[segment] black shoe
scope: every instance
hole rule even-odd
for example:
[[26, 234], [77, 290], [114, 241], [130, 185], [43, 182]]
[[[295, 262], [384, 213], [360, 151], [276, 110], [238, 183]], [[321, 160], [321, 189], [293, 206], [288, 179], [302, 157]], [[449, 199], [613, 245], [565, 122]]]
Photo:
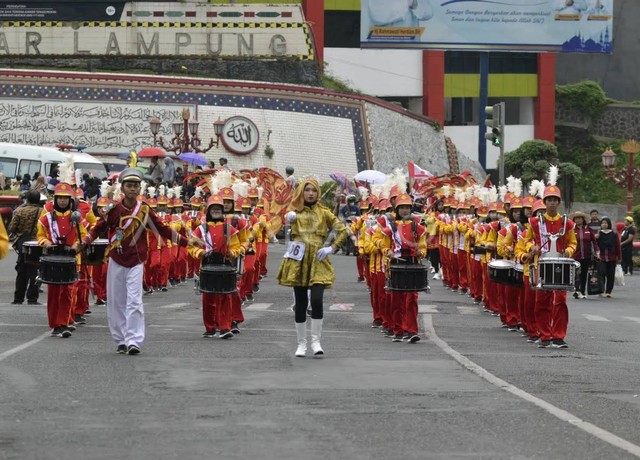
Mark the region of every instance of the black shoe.
[[55, 329], [54, 327], [50, 334], [51, 337], [62, 337], [62, 328], [60, 327], [56, 327]]
[[358, 283], [361, 283], [365, 281], [365, 278], [361, 277], [360, 276], [357, 280]]
[[551, 348], [556, 348], [561, 349], [559, 348], [565, 349], [563, 348], [568, 348], [568, 346], [564, 340], [560, 339], [553, 339], [551, 342]]
[[225, 331], [220, 331], [219, 339], [227, 339], [232, 338], [234, 334], [231, 331], [227, 330]]
[[160, 290], [163, 292], [167, 292], [168, 290], [169, 289], [165, 286], [162, 286]]
[[393, 336], [392, 341], [393, 342], [402, 342], [403, 340], [403, 336], [401, 334], [397, 334]]
[[211, 331], [207, 330], [201, 335], [205, 338], [214, 338], [215, 336], [215, 330]]
[[532, 336], [534, 337], [528, 337], [527, 340], [528, 343], [537, 343], [535, 342], [539, 340], [540, 339], [536, 336]]
[[87, 315], [93, 314], [92, 313], [92, 311], [90, 310], [86, 310], [84, 314]]
[[518, 332], [519, 330], [518, 326], [516, 325], [512, 326], [507, 327], [508, 331], [513, 332]]
[[11, 302], [12, 305], [21, 305], [24, 303], [21, 301], [17, 301], [13, 300], [15, 301]]
[[258, 286], [257, 284], [253, 286], [253, 291], [254, 293], [259, 292], [260, 289], [259, 284]]
[[175, 287], [176, 285], [176, 281], [173, 279], [169, 279], [169, 282], [172, 287]]
[[240, 332], [240, 328], [239, 330], [238, 324], [236, 321], [232, 321], [232, 323], [231, 332], [234, 334], [239, 334]]
[[417, 334], [411, 334], [408, 340], [408, 343], [416, 343], [421, 340], [420, 336]]
[[119, 344], [116, 350], [116, 353], [119, 354], [125, 354], [127, 353], [127, 349], [126, 345], [122, 344], [120, 346]]
[[538, 344], [538, 348], [549, 348], [551, 345], [551, 341], [549, 340], [545, 340], [547, 341], [540, 341]]
[[70, 328], [68, 327], [64, 327], [66, 328], [63, 328], [61, 335], [62, 338], [68, 338], [72, 336], [72, 333]]
[[[95, 303], [97, 305], [105, 305], [106, 303], [106, 301], [102, 299], [97, 299]], [[146, 293], [148, 293], [146, 289], [145, 292]]]
[[254, 300], [254, 298], [252, 294], [248, 294], [246, 297], [246, 301], [249, 302], [253, 302]]
[[140, 348], [135, 345], [129, 345], [127, 348], [127, 354], [130, 355], [136, 355], [140, 353], [141, 352]]
[[75, 332], [77, 328], [76, 327], [74, 324], [71, 324], [67, 326], [67, 330], [68, 328], [71, 332]]
[[86, 324], [86, 318], [83, 316], [79, 314], [74, 314], [74, 319], [75, 323], [80, 324]]
[[371, 325], [371, 328], [377, 328], [381, 327], [381, 322], [377, 321], [373, 321]]
[[394, 333], [389, 329], [385, 330], [383, 330], [383, 333], [384, 337], [388, 338], [392, 338], [394, 337]]

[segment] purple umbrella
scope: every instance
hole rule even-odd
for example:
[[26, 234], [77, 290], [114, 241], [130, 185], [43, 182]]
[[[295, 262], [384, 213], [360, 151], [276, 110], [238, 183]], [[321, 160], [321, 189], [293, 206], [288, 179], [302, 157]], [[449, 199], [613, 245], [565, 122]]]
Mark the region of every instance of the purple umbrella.
[[182, 161], [189, 164], [197, 166], [205, 166], [209, 163], [203, 156], [195, 152], [186, 152], [178, 155], [178, 160]]
[[348, 193], [353, 193], [353, 188], [351, 184], [351, 180], [344, 174], [339, 172], [333, 172], [329, 174], [329, 177], [337, 183], [341, 187], [343, 192]]

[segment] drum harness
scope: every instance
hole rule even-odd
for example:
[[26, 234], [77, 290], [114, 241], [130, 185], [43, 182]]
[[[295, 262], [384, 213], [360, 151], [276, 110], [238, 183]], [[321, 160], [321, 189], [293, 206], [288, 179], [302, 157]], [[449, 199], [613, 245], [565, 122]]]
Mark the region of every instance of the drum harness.
[[[561, 230], [556, 234], [547, 233], [546, 222], [543, 215], [538, 219], [538, 225], [541, 242], [541, 249], [548, 246], [548, 250], [546, 254], [552, 253], [554, 256], [558, 254], [557, 245], [557, 240], [564, 235], [566, 231], [567, 221], [567, 216], [565, 213], [563, 216], [563, 225]], [[551, 249], [551, 243], [553, 242], [555, 247]]]
[[[387, 223], [392, 232], [392, 242], [396, 245], [402, 247], [402, 242], [400, 236], [398, 232], [398, 228], [393, 216], [387, 213], [384, 216]], [[411, 218], [407, 219], [402, 219], [403, 223], [410, 219], [411, 224], [411, 228], [413, 237], [413, 243], [416, 243], [417, 239], [417, 224], [415, 220]], [[401, 261], [405, 259], [396, 258], [396, 260]], [[416, 259], [420, 263], [418, 256]], [[394, 253], [398, 252], [394, 250]]]

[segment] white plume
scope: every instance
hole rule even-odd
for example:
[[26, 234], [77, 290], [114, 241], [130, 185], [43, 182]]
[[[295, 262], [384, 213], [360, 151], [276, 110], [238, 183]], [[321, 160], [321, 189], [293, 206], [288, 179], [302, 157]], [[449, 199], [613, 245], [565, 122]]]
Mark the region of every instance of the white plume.
[[57, 167], [58, 171], [58, 178], [60, 182], [64, 182], [69, 184], [73, 184], [75, 180], [75, 173], [73, 165], [73, 159], [71, 155], [67, 155], [67, 160], [63, 163], [59, 163]]
[[371, 193], [377, 197], [380, 198], [383, 190], [383, 188], [382, 184], [371, 184]]
[[488, 205], [490, 201], [489, 194], [489, 189], [482, 187], [483, 188], [479, 188], [476, 195], [479, 200], [481, 201], [484, 206]]
[[145, 196], [145, 195], [148, 185], [146, 181], [141, 181], [141, 184], [140, 195]]
[[559, 173], [559, 168], [555, 165], [550, 165], [549, 168], [547, 176], [548, 181], [547, 184], [550, 185], [557, 185], [557, 181]]
[[392, 181], [386, 180], [382, 185], [382, 189], [379, 195], [380, 198], [389, 199], [390, 193], [391, 190], [394, 184]]
[[369, 190], [365, 187], [359, 186], [358, 189], [361, 201], [364, 201], [368, 199], [369, 195]]
[[216, 172], [216, 182], [219, 189], [226, 187], [231, 187], [234, 182], [234, 180], [231, 170], [220, 170]]
[[239, 179], [237, 179], [233, 182], [232, 189], [234, 192], [235, 198], [238, 199], [238, 197], [246, 197], [248, 196], [249, 188], [249, 184], [243, 180]]
[[249, 180], [249, 184], [251, 188], [256, 188], [258, 185], [258, 178], [256, 177], [251, 177]]
[[464, 202], [466, 198], [466, 195], [465, 190], [464, 190], [460, 188], [456, 188], [454, 194], [455, 199], [459, 202]]
[[511, 175], [506, 178], [508, 192], [513, 192], [515, 177]]
[[217, 194], [219, 190], [219, 187], [217, 183], [216, 177], [212, 174], [208, 176], [206, 180], [207, 186], [209, 188], [209, 192], [212, 194]]
[[262, 197], [264, 189], [263, 187], [257, 187], [258, 195], [258, 199], [262, 199]]
[[162, 184], [158, 186], [158, 196], [164, 196], [166, 193], [166, 189], [165, 185]]
[[148, 197], [153, 198], [155, 198], [156, 194], [156, 188], [152, 186], [148, 186], [147, 189]]
[[389, 181], [391, 181], [393, 185], [397, 185], [402, 193], [405, 191], [407, 186], [407, 178], [402, 168], [395, 168], [393, 173], [387, 176]]
[[498, 192], [494, 184], [489, 188], [488, 195], [489, 199], [489, 203], [498, 201]]
[[498, 192], [500, 201], [504, 202], [505, 201], [505, 197], [508, 192], [508, 187], [505, 185], [500, 185], [498, 188]]
[[537, 196], [541, 199], [544, 195], [545, 186], [545, 182], [542, 180], [541, 179], [538, 183], [538, 187]]
[[468, 200], [472, 199], [475, 195], [476, 191], [480, 188], [479, 185], [475, 184], [473, 184], [473, 185], [467, 188], [465, 193], [466, 197], [467, 201]]
[[174, 188], [174, 192], [175, 198], [181, 198], [182, 186], [175, 186]]
[[522, 196], [523, 188], [522, 180], [519, 178], [514, 178], [513, 187], [514, 188], [510, 191], [517, 197], [521, 197]]
[[101, 182], [100, 189], [100, 196], [104, 197], [108, 197], [107, 196], [109, 192], [109, 188], [111, 187], [108, 180], [104, 180]]
[[167, 198], [169, 199], [173, 199], [175, 195], [173, 194], [175, 193], [173, 188], [168, 188], [167, 191]]
[[538, 186], [538, 180], [532, 180], [529, 185], [528, 192], [529, 195], [534, 197], [537, 196]]
[[121, 184], [120, 182], [116, 182], [114, 185], [113, 190], [113, 199], [115, 200], [119, 200], [122, 194], [121, 188]]
[[201, 186], [197, 186], [195, 189], [194, 194], [193, 196], [196, 198], [201, 198], [202, 196], [202, 190], [203, 190]]

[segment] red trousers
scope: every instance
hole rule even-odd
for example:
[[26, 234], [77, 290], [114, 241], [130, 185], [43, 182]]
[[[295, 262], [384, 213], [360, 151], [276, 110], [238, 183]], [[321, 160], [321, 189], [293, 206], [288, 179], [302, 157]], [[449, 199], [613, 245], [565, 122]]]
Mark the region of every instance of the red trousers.
[[77, 281], [73, 284], [72, 303], [71, 320], [73, 320], [73, 315], [77, 314], [82, 315], [89, 309], [90, 277], [89, 267], [86, 265], [79, 265], [79, 276]]
[[92, 268], [93, 290], [96, 299], [106, 299], [106, 279], [108, 264], [102, 264], [98, 265], [94, 265]]
[[144, 279], [144, 283], [147, 287], [151, 288], [160, 287], [160, 269], [160, 258], [161, 254], [160, 249], [154, 248], [149, 251], [147, 262], [145, 262]]
[[385, 303], [387, 294], [385, 290], [385, 273], [380, 271], [370, 275], [371, 283], [371, 288], [370, 295], [373, 313], [373, 320], [384, 324], [384, 316], [383, 312], [385, 307]]
[[519, 300], [519, 296], [521, 288], [515, 286], [511, 286], [507, 285], [504, 290], [505, 296], [504, 306], [505, 304], [505, 322], [508, 326], [512, 327], [516, 326], [520, 323]]
[[202, 293], [203, 319], [204, 326], [207, 331], [214, 331], [217, 327], [222, 331], [229, 331], [231, 328], [231, 294], [222, 294]]
[[242, 306], [242, 303], [239, 292], [236, 292], [229, 295], [231, 299], [231, 321], [234, 321], [238, 323], [244, 322], [244, 318], [241, 306]]
[[47, 312], [49, 327], [52, 328], [68, 326], [70, 322], [69, 320], [72, 310], [72, 297], [73, 289], [72, 285], [60, 285], [48, 284], [47, 301]]
[[361, 254], [356, 257], [356, 262], [358, 274], [358, 278], [361, 279], [365, 279], [367, 270], [366, 263], [366, 257]]
[[255, 275], [255, 266], [256, 258], [255, 254], [249, 254], [245, 255], [244, 262], [244, 271], [240, 285], [240, 296], [244, 299], [248, 295], [252, 295]]
[[472, 294], [475, 300], [481, 300], [483, 296], [482, 273], [482, 266], [480, 261], [473, 259], [470, 260], [471, 274], [471, 282]]
[[411, 334], [417, 334], [418, 330], [417, 318], [418, 314], [418, 292], [410, 292], [392, 291], [391, 295], [392, 321], [392, 328], [395, 335], [402, 335], [405, 330]]
[[450, 280], [450, 272], [449, 253], [448, 249], [443, 246], [440, 246], [439, 249], [441, 259], [442, 279], [444, 284], [449, 286]]
[[450, 252], [448, 257], [449, 273], [449, 287], [453, 289], [458, 289], [459, 285], [459, 274], [458, 253]]
[[158, 269], [158, 278], [157, 280], [159, 284], [156, 286], [164, 287], [162, 286], [167, 286], [169, 277], [169, 271], [171, 259], [171, 254], [170, 249], [165, 245], [163, 245], [160, 250], [160, 261]]
[[536, 290], [535, 313], [535, 317], [540, 339], [542, 341], [554, 339], [565, 339], [568, 327], [568, 309], [566, 301], [567, 295], [566, 291], [550, 291]]
[[535, 312], [536, 292], [530, 286], [529, 275], [524, 275], [524, 300], [522, 320], [523, 326], [527, 332], [529, 337], [539, 337], [539, 333], [537, 327]]
[[458, 249], [457, 257], [458, 261], [457, 268], [458, 266], [458, 284], [460, 289], [467, 290], [469, 286], [468, 277], [468, 253], [462, 249]]

